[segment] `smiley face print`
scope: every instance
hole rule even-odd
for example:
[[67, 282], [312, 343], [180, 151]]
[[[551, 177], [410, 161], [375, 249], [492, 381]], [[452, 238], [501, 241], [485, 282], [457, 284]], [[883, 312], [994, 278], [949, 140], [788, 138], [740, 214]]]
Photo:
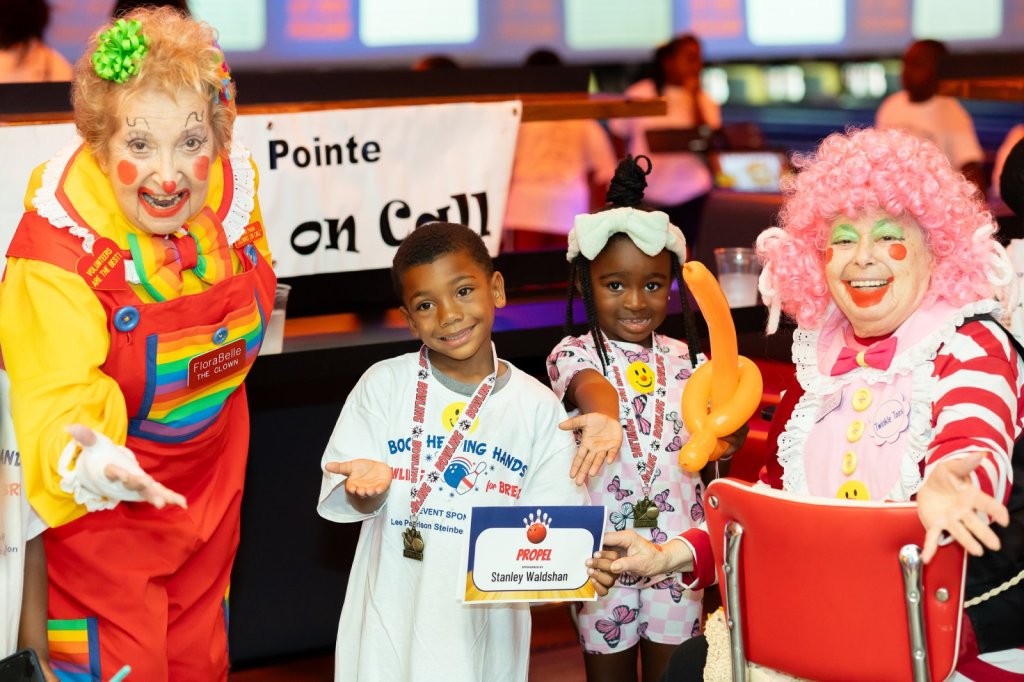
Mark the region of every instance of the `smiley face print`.
[[870, 501], [870, 495], [866, 484], [860, 481], [854, 480], [848, 480], [837, 490], [836, 498], [853, 501]]
[[[447, 431], [452, 431], [462, 416], [466, 406], [466, 402], [452, 402], [442, 411], [441, 420], [443, 428]], [[479, 423], [479, 419], [475, 419], [468, 433], [473, 433], [477, 428]]]
[[640, 393], [647, 394], [653, 392], [655, 385], [655, 376], [653, 371], [650, 366], [643, 362], [638, 360], [633, 362], [628, 366], [626, 371], [627, 379], [632, 388]]

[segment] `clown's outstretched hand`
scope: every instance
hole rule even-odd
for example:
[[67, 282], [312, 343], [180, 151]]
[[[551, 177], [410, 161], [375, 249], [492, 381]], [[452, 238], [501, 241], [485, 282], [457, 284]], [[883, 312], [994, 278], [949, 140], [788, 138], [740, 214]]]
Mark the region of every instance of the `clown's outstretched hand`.
[[183, 495], [169, 489], [155, 480], [139, 466], [134, 454], [130, 449], [115, 444], [105, 435], [80, 424], [72, 424], [65, 428], [73, 440], [61, 455], [59, 467], [62, 477], [61, 486], [65, 491], [73, 494], [76, 501], [91, 511], [114, 508], [121, 501], [144, 501], [159, 509], [171, 504], [187, 509], [187, 503]]

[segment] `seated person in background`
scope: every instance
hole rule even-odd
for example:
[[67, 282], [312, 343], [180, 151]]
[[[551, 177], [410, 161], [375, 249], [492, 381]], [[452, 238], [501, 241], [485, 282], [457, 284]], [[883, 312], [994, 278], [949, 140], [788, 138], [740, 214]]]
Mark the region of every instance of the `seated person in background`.
[[876, 112], [876, 127], [881, 129], [900, 128], [931, 141], [940, 148], [954, 168], [964, 173], [984, 194], [987, 189], [987, 181], [981, 172], [984, 153], [979, 143], [970, 115], [955, 98], [937, 95], [940, 62], [948, 56], [948, 51], [943, 43], [933, 40], [921, 40], [913, 43], [903, 56], [902, 83], [904, 89], [887, 97]]
[[1024, 123], [1015, 126], [1011, 129], [997, 151], [994, 162], [992, 178], [990, 189], [990, 195], [994, 198], [1001, 198], [1001, 177], [1007, 158], [1011, 151], [1018, 142], [1024, 138]]
[[70, 81], [73, 68], [63, 56], [43, 43], [43, 36], [50, 19], [50, 9], [47, 0], [0, 0], [0, 83], [59, 81]]
[[[509, 249], [550, 248], [566, 249], [566, 238], [576, 215], [587, 213], [601, 202], [615, 169], [614, 153], [608, 135], [597, 121], [590, 119], [557, 121], [540, 121], [521, 124], [518, 135], [504, 224], [508, 237], [503, 240]], [[525, 62], [525, 67], [559, 66], [562, 62], [556, 53], [546, 50], [538, 50], [530, 55]]]
[[112, 18], [116, 19], [140, 7], [169, 7], [178, 10], [186, 16], [190, 16], [190, 13], [187, 0], [117, 0], [117, 1], [111, 14]]
[[[406, 236], [395, 255], [391, 275], [408, 327], [424, 344], [419, 351], [385, 360], [369, 368], [347, 398], [322, 460], [324, 472], [318, 511], [325, 518], [338, 522], [363, 522], [341, 614], [336, 652], [336, 680], [371, 682], [383, 680], [466, 682], [526, 681], [532, 620], [528, 603], [465, 606], [456, 600], [457, 589], [464, 588], [467, 573], [460, 564], [461, 542], [469, 530], [468, 512], [475, 506], [587, 504], [587, 492], [568, 476], [575, 449], [572, 435], [557, 426], [568, 417], [556, 396], [539, 382], [496, 356], [491, 337], [496, 308], [505, 306], [504, 284], [479, 236], [465, 226], [429, 222]], [[479, 446], [476, 450], [459, 447], [458, 456], [448, 460], [463, 435]]]
[[717, 104], [701, 88], [701, 74], [703, 66], [700, 42], [696, 36], [687, 34], [676, 38], [656, 50], [654, 57], [654, 77], [637, 82], [625, 91], [628, 97], [641, 98], [665, 97], [667, 101], [667, 115], [609, 120], [609, 126], [613, 134], [626, 140], [628, 154], [648, 156], [658, 169], [657, 178], [651, 177], [646, 192], [646, 201], [669, 215], [670, 222], [681, 229], [692, 252], [699, 238], [698, 231], [704, 204], [713, 185], [711, 172], [701, 155], [686, 151], [651, 153], [646, 134], [649, 130], [671, 128], [698, 129], [704, 127], [713, 130], [721, 129], [721, 113]]
[[[994, 238], [996, 226], [973, 186], [951, 167], [937, 146], [903, 132], [868, 129], [827, 137], [814, 157], [795, 160], [801, 172], [790, 182], [779, 228], [770, 228], [758, 238], [758, 252], [765, 265], [760, 288], [770, 310], [769, 333], [777, 327], [780, 309], [797, 320], [793, 354], [802, 396], [787, 394], [775, 417], [787, 426], [760, 476], [762, 483], [794, 494], [846, 500], [916, 501], [923, 528], [923, 561], [930, 561], [944, 533], [965, 547], [969, 555], [965, 599], [997, 591], [966, 610], [958, 672], [970, 679], [1021, 679], [991, 675], [1024, 667], [1024, 585], [1018, 582], [1024, 563], [1024, 460], [1012, 454], [1024, 420], [1024, 360], [1020, 348], [1000, 322], [1017, 299], [1016, 279], [1003, 249]], [[714, 559], [707, 533], [695, 528], [658, 547], [629, 530], [605, 535], [605, 545], [624, 548], [628, 556], [613, 562], [610, 569], [649, 575], [682, 570], [687, 587], [702, 588], [714, 581]], [[680, 673], [704, 654], [696, 643], [678, 649], [670, 669]]]

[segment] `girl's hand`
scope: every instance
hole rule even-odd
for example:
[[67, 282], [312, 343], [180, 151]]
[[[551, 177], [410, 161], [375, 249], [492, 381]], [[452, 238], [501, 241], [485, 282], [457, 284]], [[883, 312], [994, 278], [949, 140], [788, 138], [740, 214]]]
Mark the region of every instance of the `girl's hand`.
[[606, 550], [602, 550], [595, 553], [593, 558], [587, 560], [588, 574], [598, 596], [606, 596], [620, 574], [611, 570], [610, 566], [619, 556], [618, 552]]
[[585, 484], [588, 477], [598, 476], [605, 465], [613, 462], [621, 447], [623, 436], [622, 427], [618, 420], [599, 412], [590, 412], [566, 420], [559, 424], [560, 429], [570, 431], [581, 430], [581, 440], [570, 468], [570, 476], [579, 485]]
[[999, 539], [979, 513], [1006, 527], [1009, 523], [1009, 515], [1006, 507], [977, 488], [968, 476], [982, 461], [984, 453], [976, 452], [966, 457], [942, 461], [935, 466], [917, 494], [918, 513], [926, 532], [924, 547], [921, 557], [925, 564], [935, 555], [942, 532], [947, 532], [972, 555], [981, 556], [986, 548], [997, 552], [1000, 548]]
[[375, 460], [365, 459], [355, 459], [344, 462], [328, 462], [325, 466], [325, 470], [331, 473], [346, 476], [345, 489], [348, 494], [360, 498], [372, 498], [383, 495], [389, 489], [392, 479], [392, 470], [386, 463]]
[[609, 570], [617, 574], [627, 572], [643, 576], [653, 576], [690, 570], [693, 562], [693, 556], [687, 544], [681, 541], [669, 541], [662, 545], [652, 543], [632, 530], [608, 532], [604, 537], [604, 545], [611, 548], [620, 548], [622, 556], [610, 564]]

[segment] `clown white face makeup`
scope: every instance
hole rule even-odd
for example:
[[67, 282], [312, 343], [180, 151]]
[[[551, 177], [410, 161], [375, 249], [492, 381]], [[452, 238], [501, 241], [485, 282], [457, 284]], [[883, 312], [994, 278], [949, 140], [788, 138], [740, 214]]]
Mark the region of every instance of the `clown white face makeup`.
[[131, 223], [140, 230], [155, 235], [172, 234], [203, 207], [207, 196], [209, 168], [215, 151], [215, 144], [210, 125], [210, 104], [196, 92], [180, 92], [176, 100], [161, 92], [146, 90], [125, 101], [118, 113], [120, 125], [109, 141], [103, 170], [110, 179], [119, 207]]
[[826, 282], [836, 304], [849, 320], [855, 333], [861, 337], [882, 336], [895, 331], [920, 305], [928, 290], [933, 261], [926, 245], [923, 231], [911, 217], [896, 219], [883, 214], [870, 214], [854, 218], [840, 217], [833, 221], [824, 257]]

